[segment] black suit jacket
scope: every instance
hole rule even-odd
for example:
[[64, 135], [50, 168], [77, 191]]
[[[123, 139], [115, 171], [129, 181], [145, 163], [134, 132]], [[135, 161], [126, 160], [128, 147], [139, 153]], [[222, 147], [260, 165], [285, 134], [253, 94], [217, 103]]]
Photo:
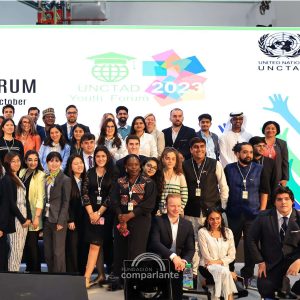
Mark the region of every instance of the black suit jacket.
[[45, 140], [46, 136], [45, 127], [38, 125], [36, 125], [36, 128], [37, 132], [39, 135], [41, 139], [41, 143], [42, 142]]
[[277, 175], [276, 173], [277, 185], [280, 180], [289, 180], [289, 170], [288, 151], [287, 144], [284, 140], [276, 138], [275, 144], [275, 148], [276, 156], [275, 160]]
[[280, 263], [287, 261], [292, 262], [300, 257], [300, 212], [294, 209], [290, 217], [286, 234], [283, 243], [281, 243], [276, 208], [261, 212], [255, 220], [251, 227], [248, 246], [253, 259], [255, 263], [265, 262], [268, 270], [272, 269]]
[[[173, 238], [172, 237], [171, 225], [169, 219], [167, 215], [164, 215], [160, 217], [155, 217], [152, 227], [150, 238], [150, 244], [149, 246], [150, 250], [159, 255], [164, 259], [168, 259], [172, 253], [170, 249], [172, 245]], [[195, 252], [195, 244], [193, 228], [191, 222], [180, 217], [179, 220], [177, 236], [176, 241], [176, 254], [187, 261], [187, 262], [191, 262]]]
[[162, 131], [164, 133], [165, 139], [165, 146], [168, 147], [173, 147], [182, 153], [185, 158], [185, 159], [189, 159], [191, 156], [189, 143], [190, 141], [193, 137], [197, 137], [195, 130], [192, 128], [182, 125], [182, 126], [179, 131], [176, 139], [174, 143], [173, 144], [172, 135], [172, 127], [167, 128]]
[[[68, 136], [67, 127], [67, 123], [66, 123], [62, 125], [61, 126], [62, 130], [64, 135], [67, 142], [70, 142], [71, 141]], [[79, 124], [83, 127], [86, 129], [84, 129], [85, 133], [90, 133], [90, 131], [89, 127], [84, 125], [80, 123], [76, 123]]]
[[16, 230], [9, 230], [9, 229], [13, 224], [8, 224], [11, 219], [14, 221], [14, 216], [12, 213], [11, 206], [12, 200], [13, 202], [12, 196], [13, 198], [12, 192], [11, 181], [8, 175], [4, 176], [0, 179], [0, 230], [4, 232], [5, 233], [11, 233], [15, 231]]

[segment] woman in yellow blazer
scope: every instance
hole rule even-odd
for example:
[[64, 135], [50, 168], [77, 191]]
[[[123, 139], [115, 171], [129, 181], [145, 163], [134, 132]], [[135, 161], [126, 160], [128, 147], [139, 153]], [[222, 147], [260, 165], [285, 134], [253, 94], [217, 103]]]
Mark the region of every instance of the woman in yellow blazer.
[[24, 250], [24, 255], [27, 266], [26, 271], [33, 272], [41, 272], [41, 268], [40, 253], [38, 245], [39, 233], [43, 226], [42, 223], [42, 211], [44, 206], [45, 190], [45, 174], [41, 165], [38, 153], [34, 150], [30, 150], [26, 152], [25, 158], [25, 162], [26, 168], [21, 169], [19, 176], [23, 183], [26, 188], [26, 197], [28, 197], [31, 212], [32, 216], [32, 222], [29, 229], [26, 239]]

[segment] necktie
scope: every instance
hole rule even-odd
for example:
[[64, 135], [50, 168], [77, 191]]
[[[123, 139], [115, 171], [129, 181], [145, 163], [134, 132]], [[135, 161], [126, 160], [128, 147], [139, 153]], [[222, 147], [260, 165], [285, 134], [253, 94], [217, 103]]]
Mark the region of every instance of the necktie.
[[93, 157], [92, 156], [88, 156], [89, 165], [89, 169], [93, 167]]
[[73, 134], [73, 130], [74, 126], [70, 126], [69, 139], [72, 139]]
[[282, 223], [280, 230], [280, 238], [282, 243], [284, 240], [285, 235], [287, 230], [288, 225], [287, 224], [288, 218], [286, 217], [282, 217], [283, 222]]

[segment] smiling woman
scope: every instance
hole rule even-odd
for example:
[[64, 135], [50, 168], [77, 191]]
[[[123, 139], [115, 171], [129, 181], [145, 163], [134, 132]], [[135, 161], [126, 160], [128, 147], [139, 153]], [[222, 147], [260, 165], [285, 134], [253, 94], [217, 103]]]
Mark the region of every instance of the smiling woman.
[[43, 170], [40, 162], [39, 157], [37, 152], [33, 150], [28, 150], [25, 155], [25, 168], [21, 169], [19, 175], [26, 189], [27, 198], [28, 198], [30, 206], [32, 218], [32, 223], [29, 227], [24, 250], [24, 256], [27, 266], [26, 271], [33, 272], [41, 272], [40, 260], [40, 256], [38, 242], [40, 230], [41, 230], [43, 225], [42, 220], [42, 211], [44, 206], [45, 188], [45, 173], [41, 170]]
[[44, 248], [45, 258], [49, 272], [66, 272], [65, 251], [65, 244], [67, 228], [68, 214], [69, 205], [71, 190], [71, 179], [65, 175], [63, 173], [60, 168], [62, 163], [62, 158], [59, 152], [49, 152], [46, 158], [48, 169], [50, 173], [46, 179], [45, 191], [45, 199], [44, 244]]
[[16, 130], [16, 139], [22, 142], [24, 149], [24, 151], [25, 155], [28, 150], [32, 150], [39, 151], [41, 144], [41, 139], [39, 135], [37, 133], [35, 125], [31, 117], [29, 116], [22, 116], [19, 121]]
[[49, 127], [49, 134], [46, 138], [46, 139], [41, 146], [39, 152], [41, 163], [46, 173], [48, 169], [48, 165], [46, 162], [46, 158], [49, 153], [54, 151], [59, 152], [62, 158], [61, 169], [63, 169], [64, 170], [67, 164], [67, 161], [70, 155], [70, 147], [66, 142], [61, 126], [57, 124], [55, 124]]
[[24, 155], [24, 151], [23, 144], [18, 140], [14, 138], [15, 124], [13, 120], [9, 118], [3, 121], [0, 128], [0, 137], [1, 135], [0, 142], [0, 158], [2, 163], [4, 162], [4, 158], [6, 154], [12, 151], [19, 153], [22, 161]]

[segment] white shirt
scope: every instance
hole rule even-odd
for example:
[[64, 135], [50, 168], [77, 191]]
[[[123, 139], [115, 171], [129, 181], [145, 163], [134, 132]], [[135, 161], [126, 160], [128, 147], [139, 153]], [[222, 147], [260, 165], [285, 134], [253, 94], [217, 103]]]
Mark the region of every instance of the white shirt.
[[120, 148], [118, 148], [114, 145], [112, 145], [114, 140], [114, 138], [109, 140], [106, 137], [105, 139], [105, 143], [104, 143], [107, 149], [108, 149], [112, 156], [114, 160], [115, 161], [116, 161], [124, 157], [128, 154], [127, 147], [126, 149], [125, 143], [120, 135], [121, 144]]
[[252, 136], [251, 134], [245, 131], [242, 131], [238, 133], [233, 132], [232, 130], [226, 132], [219, 138], [220, 154], [220, 160], [223, 167], [224, 169], [226, 165], [230, 163], [237, 162], [237, 158], [232, 149], [238, 143], [244, 142], [248, 142], [249, 140]]
[[[282, 224], [283, 224], [283, 218], [284, 216], [279, 213], [278, 209], [277, 211], [276, 209], [277, 214], [278, 224], [278, 228], [279, 232], [280, 232]], [[291, 215], [292, 211], [292, 209], [289, 214], [286, 216], [285, 217], [287, 217], [288, 218], [287, 223], [288, 226], [289, 219]]]
[[179, 218], [177, 219], [176, 223], [173, 223], [169, 217], [170, 226], [171, 224], [172, 238], [172, 245], [170, 249], [173, 253], [170, 255], [170, 259], [173, 260], [173, 259], [176, 255], [176, 242], [178, 230]]
[[154, 138], [151, 134], [145, 133], [140, 137], [140, 144], [139, 155], [143, 155], [147, 157], [157, 157], [158, 155], [156, 142]]
[[92, 156], [93, 158], [93, 153], [91, 154], [87, 154], [83, 152], [83, 158], [86, 170], [87, 171], [88, 171], [90, 167], [89, 166], [89, 156]]

